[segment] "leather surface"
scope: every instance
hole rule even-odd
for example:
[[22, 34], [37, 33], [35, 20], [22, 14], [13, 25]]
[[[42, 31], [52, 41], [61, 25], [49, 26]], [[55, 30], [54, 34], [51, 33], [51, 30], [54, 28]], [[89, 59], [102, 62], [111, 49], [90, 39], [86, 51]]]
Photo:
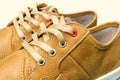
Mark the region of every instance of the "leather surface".
[[[39, 54], [43, 57], [46, 61], [45, 65], [41, 66], [39, 66], [30, 54], [24, 49], [19, 50], [14, 52], [14, 53], [0, 61], [0, 80], [94, 80], [98, 77], [107, 73], [113, 70], [118, 67], [119, 67], [120, 63], [119, 65], [120, 54], [119, 56], [120, 51], [119, 49], [120, 45], [119, 41], [120, 35], [120, 27], [119, 23], [115, 22], [111, 22], [97, 27], [91, 28], [90, 32], [87, 36], [86, 34], [88, 31], [86, 28], [81, 25], [77, 23], [69, 23], [70, 27], [71, 26], [78, 31], [78, 35], [77, 37], [73, 37], [66, 33], [62, 33], [64, 36], [66, 40], [67, 44], [67, 46], [63, 48], [62, 48], [57, 44], [59, 43], [55, 36], [54, 37], [51, 33], [50, 38], [50, 40], [46, 43], [48, 44], [56, 50], [57, 52], [56, 56], [52, 57], [49, 56], [46, 52], [41, 49], [38, 49]], [[91, 33], [111, 26], [114, 26], [118, 28], [117, 32], [116, 33], [110, 42], [103, 44], [97, 41], [91, 34]], [[38, 40], [42, 41], [43, 40], [42, 37]], [[53, 42], [54, 40], [54, 44]]]
[[[44, 66], [39, 66], [37, 65], [35, 60], [32, 57], [27, 51], [23, 49], [16, 52], [9, 56], [7, 57], [9, 58], [3, 58], [5, 59], [1, 60], [0, 65], [1, 66], [0, 69], [4, 70], [0, 72], [1, 75], [2, 73], [2, 76], [0, 78], [2, 80], [15, 80], [24, 79], [20, 76], [23, 75], [25, 80], [43, 80], [48, 78], [49, 77], [51, 79], [55, 80], [59, 75], [63, 73], [61, 68], [62, 64], [65, 64], [63, 63], [62, 63], [64, 58], [69, 54], [72, 49], [70, 48], [74, 48], [76, 47], [72, 45], [76, 45], [79, 44], [75, 42], [79, 42], [84, 35], [86, 34], [87, 30], [82, 27], [81, 25], [74, 23], [69, 23], [69, 25], [70, 25], [77, 30], [79, 35], [76, 37], [75, 38], [66, 33], [63, 33], [67, 43], [67, 46], [65, 48], [61, 48], [58, 44], [59, 43], [55, 36], [51, 35], [50, 36], [50, 41], [49, 39], [48, 44], [52, 46], [57, 51], [57, 55], [54, 57], [50, 57], [47, 53], [40, 49], [38, 51], [43, 58], [45, 58], [46, 62]], [[75, 63], [74, 62], [74, 60], [70, 58], [71, 62], [73, 62], [73, 66], [74, 64], [79, 71], [80, 70], [82, 70], [78, 68], [80, 67]], [[74, 66], [72, 69], [74, 73], [76, 74], [79, 72], [76, 72], [78, 70], [75, 70], [75, 72], [74, 71]], [[17, 63], [10, 66], [12, 67], [8, 66], [12, 63], [10, 62], [14, 62]], [[8, 72], [12, 73], [10, 74], [5, 74], [7, 70]], [[22, 70], [19, 70], [22, 68], [19, 66], [23, 66]], [[8, 77], [11, 76], [11, 78], [7, 79], [6, 78]], [[78, 78], [79, 80], [79, 76], [76, 75]], [[16, 76], [14, 77], [12, 79], [12, 76]], [[39, 39], [42, 41], [42, 38]], [[10, 72], [12, 72], [12, 71], [14, 69], [13, 73]], [[53, 45], [53, 41], [54, 39], [54, 43]], [[69, 79], [66, 77], [65, 75], [66, 79]], [[2, 69], [3, 67], [5, 68], [3, 69]], [[68, 57], [68, 59], [67, 62], [69, 59]], [[6, 62], [9, 61], [8, 63]], [[60, 80], [59, 78], [58, 80]], [[6, 66], [6, 69], [5, 67]], [[85, 74], [86, 76], [86, 73]], [[14, 75], [15, 74], [17, 75]], [[72, 76], [71, 77], [72, 79]]]

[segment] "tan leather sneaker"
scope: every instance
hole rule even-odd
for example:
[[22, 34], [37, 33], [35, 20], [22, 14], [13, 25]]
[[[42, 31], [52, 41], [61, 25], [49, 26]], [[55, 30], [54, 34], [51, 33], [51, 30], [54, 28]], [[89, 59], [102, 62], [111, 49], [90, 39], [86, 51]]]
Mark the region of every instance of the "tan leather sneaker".
[[[0, 60], [11, 54], [13, 52], [22, 48], [21, 44], [23, 41], [21, 40], [27, 40], [25, 41], [30, 42], [33, 38], [37, 36], [36, 34], [40, 33], [41, 28], [42, 29], [46, 29], [45, 28], [44, 26], [48, 26], [52, 23], [49, 18], [50, 15], [55, 14], [53, 15], [58, 15], [57, 12], [56, 8], [52, 7], [53, 6], [48, 6], [45, 4], [40, 4], [36, 6], [35, 6], [32, 8], [27, 8], [26, 7], [25, 12], [20, 12], [18, 17], [14, 19], [9, 23], [11, 24], [8, 24], [5, 28], [0, 30], [0, 43], [1, 41], [0, 48]], [[75, 21], [78, 22], [86, 27], [91, 27], [96, 25], [97, 19], [96, 13], [92, 11], [85, 11], [83, 12], [76, 13], [70, 14], [58, 14], [61, 15], [65, 15], [66, 21], [67, 22], [71, 21]]]
[[0, 80], [93, 80], [115, 69], [120, 65], [119, 61], [120, 57], [119, 52], [120, 54], [120, 48], [119, 50], [120, 44], [119, 40], [120, 36], [120, 24], [116, 22], [112, 22], [101, 25], [97, 27], [91, 28], [88, 30], [87, 28], [76, 22], [66, 22], [65, 18], [62, 16], [50, 15], [52, 16], [49, 16], [52, 23], [52, 24], [45, 28], [40, 31], [39, 38], [38, 40], [38, 37], [34, 37], [32, 41], [28, 43], [25, 39], [22, 43], [23, 48], [22, 49], [15, 52], [9, 56], [5, 58], [0, 61]]

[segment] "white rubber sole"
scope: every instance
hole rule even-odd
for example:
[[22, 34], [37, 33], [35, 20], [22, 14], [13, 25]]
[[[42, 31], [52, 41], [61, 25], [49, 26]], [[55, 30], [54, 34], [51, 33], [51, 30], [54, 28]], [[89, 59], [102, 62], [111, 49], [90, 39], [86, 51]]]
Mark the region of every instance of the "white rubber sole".
[[118, 67], [118, 68], [105, 75], [100, 77], [97, 79], [95, 80], [120, 80], [120, 67]]

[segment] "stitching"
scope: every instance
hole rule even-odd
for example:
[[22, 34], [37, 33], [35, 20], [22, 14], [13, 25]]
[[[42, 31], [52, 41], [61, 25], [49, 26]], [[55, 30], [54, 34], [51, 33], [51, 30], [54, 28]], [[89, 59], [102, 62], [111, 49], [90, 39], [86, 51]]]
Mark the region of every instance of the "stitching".
[[21, 74], [20, 79], [22, 80], [23, 78], [23, 65], [22, 63], [21, 68], [20, 74], [21, 72], [20, 76]]
[[23, 69], [24, 69], [23, 72], [23, 80], [25, 80], [25, 74], [24, 76], [25, 71], [24, 73], [25, 68], [25, 64], [26, 60], [25, 54], [23, 54], [24, 56], [24, 62], [23, 66], [24, 64]]
[[23, 58], [22, 61], [21, 69], [20, 74], [20, 80], [24, 80], [25, 79], [24, 76], [24, 71], [25, 59], [25, 55], [20, 52], [18, 53], [22, 54], [23, 57], [21, 58]]
[[28, 69], [28, 78], [29, 80], [33, 80], [31, 77], [31, 73], [34, 72], [35, 69], [35, 65], [31, 64], [33, 65], [31, 68], [30, 64], [32, 63], [32, 56], [31, 58], [30, 56], [29, 62], [28, 66], [29, 64]]
[[29, 74], [31, 74], [30, 70], [31, 58], [32, 57], [30, 57], [28, 65], [28, 80], [32, 80], [31, 75]]

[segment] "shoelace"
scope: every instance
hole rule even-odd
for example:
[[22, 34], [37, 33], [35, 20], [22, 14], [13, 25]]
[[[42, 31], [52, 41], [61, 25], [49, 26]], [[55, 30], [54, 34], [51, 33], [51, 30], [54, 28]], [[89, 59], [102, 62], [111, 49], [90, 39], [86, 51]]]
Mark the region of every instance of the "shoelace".
[[[65, 38], [63, 37], [62, 32], [65, 32], [70, 34], [74, 34], [74, 31], [72, 27], [66, 24], [64, 17], [62, 15], [59, 19], [57, 16], [53, 15], [49, 16], [49, 18], [52, 22], [53, 24], [48, 27], [49, 28], [42, 29], [39, 35], [42, 35], [50, 33], [57, 37], [57, 38], [59, 42], [59, 46], [63, 48], [64, 47], [65, 47], [67, 43], [66, 42]], [[37, 49], [40, 48], [49, 54], [49, 56], [53, 57], [54, 56], [55, 56], [57, 52], [56, 51], [55, 49], [50, 46], [46, 43], [49, 38], [47, 38], [44, 36], [41, 37], [44, 39], [44, 43], [43, 41], [38, 41], [38, 37], [34, 37], [36, 38], [31, 42], [29, 43], [24, 40], [22, 44], [22, 45], [28, 52], [28, 54], [29, 52], [31, 56], [35, 59], [38, 64], [39, 65], [41, 66], [45, 64], [45, 59], [40, 55], [41, 54], [37, 52]], [[44, 25], [43, 25], [44, 27], [46, 26]]]
[[[54, 49], [46, 43], [49, 38], [48, 32], [49, 33], [51, 33], [56, 36], [59, 41], [59, 46], [61, 47], [65, 47], [66, 45], [66, 41], [63, 36], [61, 32], [61, 31], [66, 32], [70, 34], [73, 34], [73, 28], [66, 24], [64, 17], [62, 15], [59, 19], [57, 16], [53, 15], [49, 15], [45, 13], [45, 9], [49, 7], [47, 7], [46, 6], [43, 10], [42, 8], [43, 11], [38, 11], [37, 6], [38, 5], [34, 5], [34, 6], [32, 10], [31, 12], [29, 8], [25, 9], [25, 13], [20, 12], [19, 15], [19, 17], [14, 19], [13, 22], [13, 23], [20, 38], [23, 40], [22, 45], [31, 55], [36, 61], [37, 61], [38, 65], [44, 65], [45, 63], [45, 59], [40, 55], [41, 54], [37, 52], [37, 49], [40, 48], [45, 51], [52, 57], [56, 55], [56, 50]], [[51, 25], [47, 28], [44, 22], [41, 22], [41, 23], [36, 20], [30, 16], [32, 15], [36, 16], [40, 15], [42, 16], [47, 20], [51, 20], [53, 24]], [[39, 36], [42, 35], [44, 40], [44, 42], [38, 40], [38, 36], [37, 34], [31, 27], [27, 22], [30, 22], [36, 26], [40, 28], [41, 32], [40, 32]], [[30, 32], [33, 39], [33, 41], [29, 43], [26, 40], [25, 36], [22, 31], [20, 27], [24, 27], [28, 32]], [[55, 13], [56, 9], [54, 7], [50, 7], [49, 8], [48, 11], [54, 11]], [[35, 47], [32, 47], [33, 46]]]
[[[40, 8], [41, 10], [42, 11], [38, 11], [38, 5], [33, 5], [35, 6], [31, 9], [33, 10], [31, 10], [28, 8], [25, 9], [25, 13], [21, 12], [19, 14], [18, 18], [13, 19], [13, 21], [12, 21], [14, 25], [19, 37], [23, 40], [27, 39], [26, 38], [22, 30], [21, 31], [21, 27], [25, 28], [29, 33], [31, 33], [32, 38], [35, 39], [36, 39], [37, 35], [36, 33], [31, 27], [28, 23], [29, 22], [30, 22], [37, 27], [39, 27], [39, 29], [42, 29], [40, 30], [47, 28], [44, 26], [45, 24], [41, 22], [41, 23], [36, 20], [35, 19], [31, 17], [31, 15], [38, 16], [39, 15], [43, 16], [46, 20], [49, 20], [49, 15], [45, 13], [47, 9], [48, 12], [57, 12], [56, 8], [52, 7], [53, 6], [48, 6]], [[39, 4], [39, 6], [42, 5], [44, 4]]]

